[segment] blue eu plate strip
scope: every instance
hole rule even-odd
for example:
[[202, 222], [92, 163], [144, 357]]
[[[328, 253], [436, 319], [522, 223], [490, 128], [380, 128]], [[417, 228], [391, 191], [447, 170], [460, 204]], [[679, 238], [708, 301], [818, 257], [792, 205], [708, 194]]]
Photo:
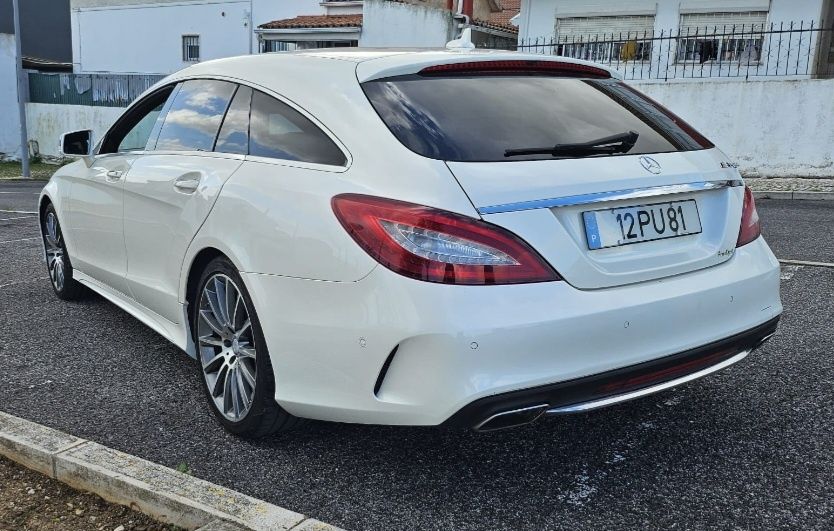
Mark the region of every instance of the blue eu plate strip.
[[602, 244], [598, 228], [596, 216], [594, 212], [583, 212], [583, 215], [588, 246], [590, 250], [601, 249]]

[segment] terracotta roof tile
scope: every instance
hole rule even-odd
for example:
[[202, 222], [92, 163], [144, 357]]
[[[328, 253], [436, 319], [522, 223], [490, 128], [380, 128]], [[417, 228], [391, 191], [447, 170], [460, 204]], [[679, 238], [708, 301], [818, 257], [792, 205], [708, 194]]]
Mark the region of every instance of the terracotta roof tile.
[[362, 27], [362, 14], [352, 14], [350, 15], [304, 15], [289, 19], [276, 20], [260, 25], [259, 28], [264, 29], [281, 29], [304, 28], [330, 28], [353, 27]]
[[473, 19], [473, 25], [506, 31], [512, 33], [518, 33], [518, 28], [510, 23], [510, 19], [519, 14], [520, 8], [521, 0], [499, 0], [502, 11], [491, 13], [487, 20]]

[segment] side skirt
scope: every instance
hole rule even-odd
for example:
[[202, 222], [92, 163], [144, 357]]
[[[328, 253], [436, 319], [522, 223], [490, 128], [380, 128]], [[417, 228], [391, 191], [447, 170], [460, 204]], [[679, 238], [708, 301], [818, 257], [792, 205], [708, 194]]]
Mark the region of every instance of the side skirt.
[[183, 305], [183, 324], [174, 323], [155, 313], [133, 300], [89, 276], [77, 269], [73, 269], [73, 277], [80, 283], [89, 288], [128, 313], [188, 354], [193, 359], [196, 355], [189, 329], [185, 305]]

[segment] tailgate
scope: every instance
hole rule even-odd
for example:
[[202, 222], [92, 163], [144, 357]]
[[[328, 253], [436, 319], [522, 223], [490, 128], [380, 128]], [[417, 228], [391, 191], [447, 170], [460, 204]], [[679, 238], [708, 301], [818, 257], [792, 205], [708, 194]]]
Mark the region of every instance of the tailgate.
[[[448, 166], [485, 220], [508, 229], [527, 241], [571, 284], [581, 289], [603, 288], [662, 278], [716, 265], [729, 259], [735, 250], [743, 201], [743, 186], [736, 170], [721, 167], [725, 157], [716, 149], [636, 156], [506, 162], [447, 162]], [[664, 226], [664, 235], [647, 225], [639, 243], [609, 238], [604, 248], [592, 243], [592, 232], [583, 213], [599, 212], [592, 217], [620, 229], [614, 221], [618, 213], [661, 213], [670, 208], [687, 215], [690, 233], [684, 235], [672, 234]], [[665, 225], [657, 217], [656, 229]]]

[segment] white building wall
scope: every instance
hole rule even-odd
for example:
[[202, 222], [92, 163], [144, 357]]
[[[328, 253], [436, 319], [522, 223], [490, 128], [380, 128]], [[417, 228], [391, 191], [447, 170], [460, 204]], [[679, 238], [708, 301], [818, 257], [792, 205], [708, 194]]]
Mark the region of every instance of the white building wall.
[[742, 80], [723, 80], [652, 82], [632, 82], [633, 86], [669, 108], [705, 135], [739, 164], [741, 173], [748, 176], [782, 177], [793, 176], [818, 177], [834, 177], [834, 96], [834, 80], [806, 80], [774, 80], [762, 82], [746, 82]]
[[541, 37], [551, 37], [555, 31], [555, 20], [559, 17], [592, 16], [605, 16], [655, 14], [655, 31], [676, 31], [679, 25], [680, 13], [689, 12], [705, 12], [770, 11], [769, 20], [777, 25], [781, 22], [820, 20], [822, 12], [823, 0], [683, 0], [679, 1], [633, 0], [626, 2], [618, 0], [523, 0], [519, 38], [523, 39]]
[[45, 158], [60, 158], [59, 141], [62, 134], [66, 132], [85, 129], [90, 129], [94, 131], [94, 142], [98, 142], [120, 115], [124, 112], [126, 108], [114, 107], [26, 103], [26, 112], [29, 138], [37, 141], [39, 152]]
[[71, 9], [74, 72], [110, 72], [171, 73], [191, 65], [182, 61], [182, 35], [200, 35], [200, 60], [206, 60], [249, 53], [252, 32], [249, 26], [249, 0], [234, 0], [224, 1], [205, 0], [198, 2], [193, 1], [78, 7]]
[[16, 54], [15, 47], [15, 39], [13, 34], [0, 33], [0, 160], [7, 158], [20, 158], [20, 124], [19, 120], [15, 61]]
[[406, 4], [381, 0], [366, 0], [364, 5], [363, 26], [359, 45], [365, 47], [443, 47], [450, 40], [454, 38], [454, 22], [449, 12], [444, 10], [411, 4]]

